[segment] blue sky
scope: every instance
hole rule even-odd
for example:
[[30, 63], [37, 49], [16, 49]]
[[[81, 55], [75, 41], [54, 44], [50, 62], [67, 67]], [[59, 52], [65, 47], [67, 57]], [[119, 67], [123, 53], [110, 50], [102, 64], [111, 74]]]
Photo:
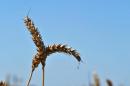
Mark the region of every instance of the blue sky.
[[[100, 77], [103, 85], [106, 78], [110, 78], [114, 83], [115, 86], [117, 86], [122, 83], [126, 86], [130, 85], [130, 70], [129, 66], [130, 56], [130, 23], [129, 25], [130, 19], [130, 0], [47, 0], [1, 0], [0, 3], [0, 40], [1, 38], [0, 45], [0, 59], [1, 57], [0, 64], [0, 80], [4, 80], [7, 74], [14, 76], [16, 75], [22, 79], [23, 86], [25, 86], [26, 80], [28, 80], [29, 74], [31, 70], [31, 63], [32, 57], [36, 52], [36, 48], [31, 39], [31, 36], [27, 30], [23, 22], [24, 17], [27, 15], [29, 9], [31, 8], [30, 16], [41, 33], [41, 34], [46, 45], [57, 43], [67, 44], [80, 52], [82, 58], [84, 62], [80, 66], [78, 71], [77, 67], [78, 65], [77, 61], [69, 56], [62, 54], [54, 54], [49, 57], [46, 62], [45, 73], [45, 86], [87, 86], [88, 82], [89, 76], [92, 76], [92, 72], [96, 70]], [[36, 70], [33, 76], [31, 83], [40, 86], [41, 84], [41, 65]]]

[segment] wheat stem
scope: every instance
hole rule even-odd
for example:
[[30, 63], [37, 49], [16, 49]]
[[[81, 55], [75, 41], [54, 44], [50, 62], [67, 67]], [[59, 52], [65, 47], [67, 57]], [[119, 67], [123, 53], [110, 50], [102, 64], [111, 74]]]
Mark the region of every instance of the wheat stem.
[[44, 67], [42, 65], [42, 86], [44, 86], [44, 76], [45, 70], [44, 72]]
[[31, 80], [34, 70], [35, 69], [32, 69], [29, 79], [27, 83], [27, 86], [29, 86]]

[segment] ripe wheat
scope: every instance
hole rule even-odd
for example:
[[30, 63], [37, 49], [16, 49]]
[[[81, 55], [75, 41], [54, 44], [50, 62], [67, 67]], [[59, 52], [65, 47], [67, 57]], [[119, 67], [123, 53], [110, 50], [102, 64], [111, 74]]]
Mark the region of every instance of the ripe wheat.
[[37, 53], [34, 57], [32, 64], [32, 68], [35, 69], [37, 66], [38, 68], [38, 66], [40, 62], [42, 58], [43, 60], [45, 50], [45, 46], [42, 40], [41, 34], [40, 33], [36, 27], [35, 26], [32, 20], [27, 16], [26, 18], [25, 16], [24, 22], [27, 28], [30, 32], [32, 36], [32, 40], [33, 40], [37, 48]]
[[65, 45], [59, 44], [53, 44], [55, 45], [50, 45], [47, 47], [46, 48], [46, 53], [48, 57], [49, 55], [57, 52], [62, 53], [63, 53], [71, 55], [73, 55], [80, 63], [81, 59], [79, 53], [75, 50], [71, 48], [69, 48]]
[[[66, 53], [67, 54], [72, 55], [76, 58], [79, 63], [81, 60], [79, 53], [75, 50], [71, 48], [67, 48], [66, 45], [60, 45], [62, 44], [54, 45], [56, 44], [46, 47], [43, 42], [42, 39], [41, 35], [38, 30], [35, 26], [32, 20], [27, 16], [26, 18], [25, 16], [24, 22], [27, 28], [30, 32], [32, 36], [32, 39], [35, 44], [37, 48], [37, 53], [34, 57], [32, 61], [32, 71], [30, 75], [29, 82], [28, 80], [27, 86], [29, 86], [30, 81], [32, 77], [33, 72], [35, 69], [40, 63], [42, 64], [43, 72], [44, 74], [44, 69], [45, 63], [47, 56], [48, 56], [53, 53], [60, 52]], [[43, 85], [44, 83], [44, 78], [43, 80]]]

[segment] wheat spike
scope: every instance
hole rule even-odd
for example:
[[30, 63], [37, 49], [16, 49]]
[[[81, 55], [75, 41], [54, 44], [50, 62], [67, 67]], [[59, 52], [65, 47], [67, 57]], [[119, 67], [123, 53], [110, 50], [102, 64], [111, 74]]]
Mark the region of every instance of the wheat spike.
[[78, 61], [80, 62], [81, 60], [79, 53], [75, 50], [71, 48], [69, 48], [65, 45], [59, 44], [56, 45], [55, 43], [54, 45], [50, 45], [47, 47], [46, 48], [46, 56], [50, 56], [49, 55], [57, 52], [61, 53], [65, 53], [71, 55], [73, 55], [77, 60]]
[[26, 16], [24, 20], [24, 22], [27, 28], [30, 32], [32, 36], [32, 39], [35, 44], [37, 48], [37, 53], [34, 57], [32, 63], [32, 67], [33, 69], [37, 67], [39, 64], [42, 58], [43, 59], [44, 58], [45, 46], [42, 40], [41, 34], [40, 33], [36, 27], [35, 26], [32, 20], [27, 16]]
[[38, 66], [41, 61], [41, 59], [39, 55], [38, 56], [38, 52], [34, 57], [32, 61], [32, 69], [35, 69], [37, 66], [38, 68]]
[[36, 54], [33, 59], [32, 62], [32, 68], [31, 75], [30, 73], [29, 79], [27, 83], [27, 86], [29, 86], [33, 73], [36, 67], [38, 67], [39, 63], [40, 63], [40, 59], [38, 54]]
[[24, 22], [27, 28], [30, 32], [32, 36], [32, 40], [33, 40], [37, 48], [38, 53], [35, 55], [32, 61], [32, 69], [31, 74], [29, 80], [27, 84], [27, 86], [29, 86], [32, 76], [33, 72], [34, 71], [37, 66], [38, 68], [39, 63], [40, 64], [42, 58], [43, 60], [44, 55], [45, 47], [43, 42], [42, 39], [41, 35], [37, 28], [35, 26], [32, 20], [27, 16], [26, 18], [25, 16]]
[[44, 53], [43, 53], [45, 50], [45, 46], [42, 40], [41, 34], [40, 33], [36, 27], [35, 26], [32, 20], [27, 16], [26, 18], [25, 16], [24, 22], [27, 28], [30, 32], [32, 36], [32, 40], [33, 40], [37, 48], [37, 50], [40, 56], [40, 58], [44, 57]]
[[29, 77], [29, 79], [27, 83], [27, 86], [29, 86], [33, 73], [36, 67], [38, 67], [39, 63], [40, 65], [41, 59], [38, 53], [33, 57], [32, 64], [32, 69], [31, 73]]
[[7, 84], [5, 82], [1, 81], [0, 82], [0, 86], [7, 86]]

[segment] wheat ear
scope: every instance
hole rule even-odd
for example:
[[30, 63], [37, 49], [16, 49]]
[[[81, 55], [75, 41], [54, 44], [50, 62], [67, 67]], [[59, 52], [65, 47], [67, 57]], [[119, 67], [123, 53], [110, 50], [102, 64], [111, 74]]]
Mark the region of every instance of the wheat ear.
[[26, 16], [24, 20], [24, 22], [27, 28], [30, 32], [32, 36], [32, 39], [36, 46], [37, 47], [37, 51], [38, 51], [34, 58], [33, 57], [32, 65], [32, 69], [36, 69], [34, 68], [38, 67], [39, 63], [40, 63], [41, 59], [43, 59], [45, 55], [44, 54], [45, 50], [45, 46], [42, 40], [41, 34], [40, 33], [36, 27], [35, 26], [32, 20], [27, 16]]
[[78, 61], [80, 62], [81, 60], [79, 53], [75, 50], [71, 48], [69, 48], [65, 45], [59, 44], [53, 44], [55, 45], [50, 45], [47, 47], [46, 48], [46, 56], [50, 56], [49, 55], [57, 52], [60, 53], [64, 53], [74, 56], [77, 60]]
[[25, 16], [24, 22], [27, 28], [30, 32], [32, 36], [32, 40], [33, 40], [37, 48], [38, 54], [38, 55], [41, 57], [39, 58], [44, 57], [45, 46], [42, 40], [41, 34], [40, 33], [36, 27], [35, 26], [32, 20], [27, 16], [26, 18]]
[[39, 57], [38, 53], [33, 57], [32, 64], [32, 69], [29, 79], [27, 83], [27, 86], [29, 86], [33, 73], [36, 67], [38, 67], [39, 63], [40, 65], [41, 59]]

